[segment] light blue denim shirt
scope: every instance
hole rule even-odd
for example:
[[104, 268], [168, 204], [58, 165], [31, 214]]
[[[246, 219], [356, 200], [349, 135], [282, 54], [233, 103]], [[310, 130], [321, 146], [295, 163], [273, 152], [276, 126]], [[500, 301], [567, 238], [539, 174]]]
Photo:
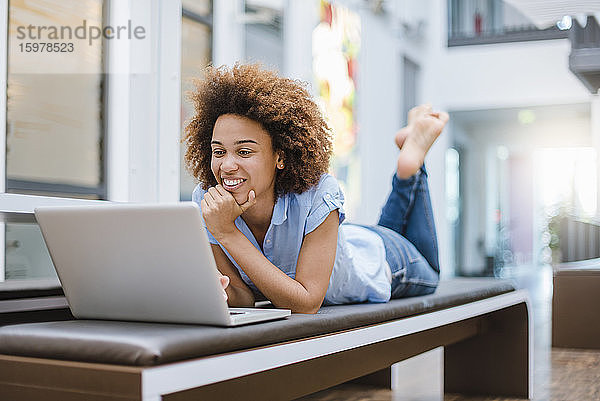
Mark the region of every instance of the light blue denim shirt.
[[[264, 239], [262, 252], [267, 259], [291, 278], [295, 278], [297, 261], [304, 236], [316, 229], [333, 210], [338, 210], [340, 224], [345, 220], [345, 213], [343, 207], [344, 197], [336, 179], [328, 174], [324, 174], [317, 185], [300, 194], [288, 193], [278, 198], [275, 204], [270, 224]], [[390, 299], [391, 287], [385, 272], [389, 269], [385, 257], [385, 250], [382, 239], [375, 233], [363, 227], [350, 224], [343, 224], [338, 231], [338, 240], [335, 263], [324, 303], [333, 304], [370, 301], [371, 302], [386, 302]], [[256, 294], [260, 292], [245, 273], [243, 269], [219, 243], [207, 229], [209, 240], [212, 244], [218, 244], [236, 267], [244, 281]], [[261, 247], [241, 216], [234, 221], [237, 227], [260, 252]], [[192, 193], [192, 200], [199, 204], [206, 192], [199, 184]]]

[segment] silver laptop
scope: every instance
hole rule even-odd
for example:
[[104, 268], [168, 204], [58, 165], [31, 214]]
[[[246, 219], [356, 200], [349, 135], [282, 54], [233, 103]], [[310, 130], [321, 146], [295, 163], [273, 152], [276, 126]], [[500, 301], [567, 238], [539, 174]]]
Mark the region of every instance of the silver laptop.
[[228, 308], [223, 296], [213, 255], [197, 204], [189, 202], [168, 205], [114, 204], [83, 206], [42, 207], [35, 209], [35, 214], [73, 315], [78, 318], [164, 322], [232, 326], [286, 317], [291, 314], [289, 309]]

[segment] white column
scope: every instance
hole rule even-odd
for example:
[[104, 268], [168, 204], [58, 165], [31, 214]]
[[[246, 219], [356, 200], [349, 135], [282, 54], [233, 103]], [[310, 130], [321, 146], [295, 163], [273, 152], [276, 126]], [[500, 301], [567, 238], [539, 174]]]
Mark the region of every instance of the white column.
[[[283, 36], [284, 44], [284, 75], [288, 77], [310, 83], [313, 87], [312, 54], [312, 33], [318, 22], [319, 2], [314, 2], [302, 0], [288, 0], [284, 12]], [[314, 87], [312, 89], [314, 95]]]
[[242, 17], [244, 13], [244, 2], [240, 0], [218, 0], [213, 2], [213, 63], [215, 66], [226, 65], [232, 65], [237, 61], [243, 60], [244, 54], [245, 34], [244, 36], [245, 27], [242, 21]]
[[[105, 178], [107, 182], [107, 199], [114, 201], [129, 201], [129, 135], [130, 73], [130, 41], [126, 40], [105, 41], [106, 56], [107, 61], [105, 66], [107, 83], [106, 109], [106, 152], [107, 174]], [[130, 1], [112, 0], [109, 6], [108, 25], [117, 26], [130, 18]]]
[[158, 190], [157, 176], [158, 161], [157, 157], [158, 137], [157, 115], [158, 109], [158, 56], [160, 51], [159, 44], [160, 31], [157, 0], [144, 1], [132, 0], [130, 17], [135, 25], [145, 26], [148, 34], [143, 43], [131, 42], [130, 46], [129, 119], [129, 183], [128, 200], [134, 202], [156, 202]]
[[[421, 67], [419, 102], [430, 102], [436, 110], [449, 111], [447, 101], [441, 94], [439, 82], [442, 76], [438, 67], [443, 65], [446, 49], [445, 45], [447, 32], [447, 14], [445, 1], [426, 2], [417, 2], [406, 0], [401, 3], [402, 20], [415, 31], [421, 21], [426, 23], [420, 39], [411, 39], [410, 35], [403, 37], [402, 42], [406, 42], [405, 51], [410, 57], [416, 58]], [[447, 219], [446, 178], [446, 167], [445, 163], [447, 149], [453, 146], [455, 128], [451, 122], [431, 148], [425, 160], [429, 175], [429, 183], [432, 205], [437, 232], [441, 275], [445, 278], [454, 275], [456, 267], [451, 260], [453, 252], [452, 229]], [[477, 255], [467, 254], [464, 260], [477, 259]], [[471, 264], [459, 267], [464, 270], [470, 268]], [[403, 27], [399, 29], [406, 35]]]
[[143, 28], [144, 39], [136, 39], [107, 41], [109, 82], [108, 105], [108, 196], [110, 200], [141, 202], [172, 202], [178, 200], [179, 193], [180, 82], [181, 14], [181, 1], [137, 0], [121, 1], [113, 0], [109, 20], [113, 26], [127, 25], [130, 20], [132, 26]]
[[182, 40], [181, 29], [182, 20], [181, 1], [159, 1], [160, 29], [160, 47], [158, 83], [159, 98], [157, 114], [158, 122], [158, 169], [158, 202], [178, 202], [180, 194], [180, 156], [181, 104], [181, 44]]
[[390, 37], [387, 25], [384, 20], [367, 9], [358, 9], [361, 20], [361, 46], [358, 58], [358, 67], [356, 110], [359, 129], [357, 141], [359, 156], [361, 163], [361, 198], [351, 221], [362, 224], [375, 224], [391, 188], [391, 181], [397, 165], [398, 150], [393, 141], [395, 133], [399, 128], [401, 105], [400, 97], [401, 87], [401, 58], [394, 41]]

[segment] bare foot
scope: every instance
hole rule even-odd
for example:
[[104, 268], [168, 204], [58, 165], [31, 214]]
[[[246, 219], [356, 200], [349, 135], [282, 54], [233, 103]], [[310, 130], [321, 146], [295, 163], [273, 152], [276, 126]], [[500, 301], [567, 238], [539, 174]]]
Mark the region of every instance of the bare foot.
[[399, 149], [401, 149], [406, 139], [410, 133], [412, 129], [411, 127], [407, 126], [402, 128], [396, 133], [395, 139], [396, 145], [397, 145]]
[[412, 131], [414, 123], [420, 118], [425, 116], [427, 114], [432, 112], [432, 106], [428, 103], [413, 107], [408, 113], [407, 120], [407, 126], [403, 127], [397, 132], [395, 137], [395, 141], [399, 149], [402, 149], [404, 143], [406, 139]]
[[403, 127], [397, 132], [395, 137], [395, 141], [399, 149], [402, 149], [404, 143], [406, 139], [412, 131], [414, 123], [417, 119], [424, 116], [432, 111], [432, 106], [428, 103], [413, 107], [408, 113], [407, 120], [407, 126]]
[[422, 105], [414, 108], [409, 112], [408, 121], [408, 125], [396, 133], [395, 141], [400, 149], [400, 153], [397, 164], [397, 176], [401, 179], [407, 179], [416, 173], [423, 164], [425, 156], [432, 145], [442, 131], [449, 118], [448, 114], [444, 112], [432, 112], [431, 105]]

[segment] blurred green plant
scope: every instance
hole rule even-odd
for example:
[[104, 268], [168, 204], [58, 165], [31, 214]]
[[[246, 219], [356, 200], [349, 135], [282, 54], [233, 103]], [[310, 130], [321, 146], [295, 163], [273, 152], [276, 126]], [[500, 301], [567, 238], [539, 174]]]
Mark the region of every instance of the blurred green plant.
[[547, 227], [546, 232], [549, 234], [546, 246], [551, 250], [551, 262], [554, 264], [561, 263], [562, 259], [560, 247], [560, 236], [562, 223], [569, 215], [570, 207], [564, 202], [560, 202], [548, 209], [546, 214], [547, 222]]

